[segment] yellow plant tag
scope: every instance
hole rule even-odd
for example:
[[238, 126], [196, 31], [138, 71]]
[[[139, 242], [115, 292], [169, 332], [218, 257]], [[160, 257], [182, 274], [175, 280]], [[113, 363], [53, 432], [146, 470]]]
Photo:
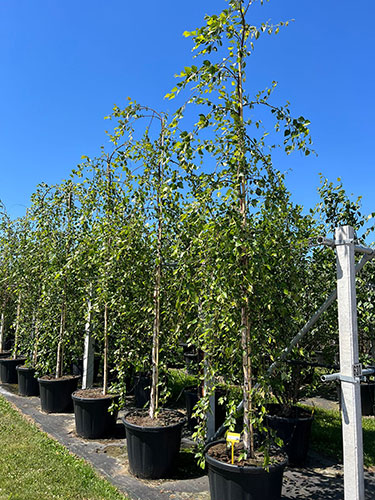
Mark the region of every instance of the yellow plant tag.
[[241, 437], [240, 433], [228, 432], [227, 431], [226, 439], [231, 445], [231, 463], [234, 464], [234, 446], [235, 442], [239, 442]]
[[230, 443], [239, 442], [241, 438], [241, 437], [240, 433], [228, 432], [227, 433], [226, 438], [227, 442], [232, 442]]

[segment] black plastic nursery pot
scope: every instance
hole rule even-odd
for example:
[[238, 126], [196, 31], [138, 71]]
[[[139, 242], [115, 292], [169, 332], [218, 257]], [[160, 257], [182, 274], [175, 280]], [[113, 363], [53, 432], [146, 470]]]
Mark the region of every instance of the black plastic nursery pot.
[[183, 354], [188, 353], [192, 353], [196, 351], [196, 349], [194, 345], [189, 344], [186, 342], [179, 342], [179, 346], [183, 348]]
[[16, 367], [18, 378], [18, 389], [19, 395], [24, 396], [39, 396], [39, 385], [37, 380], [35, 377], [35, 368], [19, 365]]
[[184, 390], [187, 419], [187, 426], [190, 431], [193, 432], [197, 424], [197, 419], [192, 417], [193, 412], [194, 408], [197, 403], [199, 399], [199, 389], [196, 387], [189, 387]]
[[288, 456], [289, 460], [289, 465], [296, 466], [302, 466], [306, 463], [310, 440], [311, 430], [313, 419], [312, 413], [307, 410], [297, 407], [293, 407], [296, 416], [290, 417], [279, 416], [280, 412], [280, 405], [273, 404], [268, 406], [268, 413], [266, 416], [266, 425], [270, 428], [275, 430], [278, 437], [282, 439], [284, 443], [284, 449]]
[[[76, 375], [82, 377], [83, 375], [83, 359], [78, 359], [80, 360], [73, 361], [71, 367], [73, 376], [74, 375]], [[95, 356], [94, 359], [94, 381], [96, 381], [98, 376], [100, 365], [100, 357]]]
[[186, 419], [181, 413], [181, 421], [173, 425], [162, 427], [144, 427], [131, 423], [126, 419], [132, 412], [128, 412], [122, 420], [126, 430], [127, 448], [130, 472], [137, 477], [147, 479], [157, 479], [170, 477], [173, 473], [176, 467], [181, 441], [181, 431]]
[[73, 401], [71, 396], [73, 392], [77, 390], [79, 376], [67, 376], [58, 379], [50, 378], [38, 378], [41, 406], [42, 410], [48, 413], [65, 413], [73, 411]]
[[[185, 399], [185, 403], [187, 416], [187, 425], [189, 430], [193, 432], [195, 427], [197, 424], [197, 420], [192, 417], [194, 407], [197, 403], [199, 399], [200, 388], [192, 386], [188, 387], [184, 390]], [[226, 405], [220, 405], [219, 402], [220, 397], [224, 396], [226, 392], [224, 389], [219, 388], [214, 391], [215, 401], [215, 431], [224, 423], [226, 416]]]
[[[361, 402], [361, 406], [362, 416], [375, 416], [375, 384], [374, 380], [369, 382], [361, 382], [360, 384]], [[337, 386], [337, 392], [340, 410], [342, 406], [341, 395], [341, 386], [339, 383]]]
[[220, 388], [215, 389], [215, 430], [219, 429], [220, 426], [224, 423], [226, 416], [226, 405], [219, 404], [219, 399], [227, 394], [227, 392], [225, 389], [218, 387]]
[[15, 384], [18, 382], [18, 379], [16, 367], [25, 363], [26, 358], [22, 357], [17, 357], [16, 359], [8, 358], [0, 358], [0, 378], [2, 383]]
[[361, 398], [362, 416], [371, 416], [375, 415], [375, 382], [363, 382], [360, 384], [361, 392]]
[[0, 353], [0, 359], [5, 358], [10, 358], [11, 356], [11, 351], [3, 351], [1, 352]]
[[134, 390], [135, 404], [136, 408], [144, 408], [149, 401], [150, 397], [151, 376], [142, 374], [134, 375]]
[[92, 439], [107, 437], [113, 434], [115, 429], [117, 419], [118, 411], [116, 408], [111, 414], [108, 410], [112, 403], [118, 403], [119, 399], [119, 395], [109, 395], [98, 398], [82, 397], [73, 392], [72, 397], [75, 417], [76, 433], [83, 438]]
[[198, 373], [199, 365], [199, 357], [197, 353], [184, 353], [184, 357], [186, 369], [188, 374], [192, 375], [196, 375]]
[[[208, 470], [211, 500], [279, 500], [281, 496], [283, 473], [288, 460], [285, 460], [275, 465], [270, 465], [268, 469], [258, 466], [241, 466], [224, 463], [212, 457], [206, 453], [206, 462]], [[209, 447], [214, 446], [218, 442], [214, 442]]]
[[132, 367], [130, 367], [126, 370], [125, 375], [125, 381], [126, 391], [127, 395], [134, 395], [134, 387], [135, 383], [134, 376], [134, 371]]

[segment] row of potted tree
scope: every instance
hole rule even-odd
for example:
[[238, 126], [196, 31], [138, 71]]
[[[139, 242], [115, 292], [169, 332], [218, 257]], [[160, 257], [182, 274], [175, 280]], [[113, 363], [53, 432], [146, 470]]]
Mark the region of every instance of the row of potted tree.
[[[251, 96], [246, 86], [247, 63], [261, 34], [276, 34], [284, 24], [252, 26], [248, 19], [252, 1], [232, 0], [220, 15], [206, 16], [204, 27], [184, 35], [193, 37], [197, 64], [183, 69], [179, 82], [167, 97], [183, 103], [171, 117], [130, 100], [124, 110], [116, 106], [109, 117], [114, 125], [108, 133], [112, 149], [93, 159], [86, 156], [67, 181], [55, 186], [39, 185], [26, 216], [12, 222], [3, 210], [0, 238], [1, 308], [0, 351], [6, 351], [6, 331], [13, 340], [11, 359], [0, 359], [1, 376], [4, 383], [6, 366], [18, 365], [20, 392], [40, 390], [42, 410], [53, 412], [69, 410], [74, 401], [77, 433], [92, 439], [109, 433], [116, 421], [116, 408], [125, 400], [127, 375], [145, 372], [151, 376], [150, 405], [125, 415], [130, 470], [139, 477], [162, 477], [169, 474], [175, 464], [184, 417], [178, 412], [164, 408], [167, 367], [182, 340], [199, 353], [201, 387], [194, 414], [199, 423], [194, 433], [209, 466], [211, 498], [280, 498], [285, 457], [276, 445], [281, 444], [273, 431], [279, 415], [291, 419], [293, 431], [298, 417], [311, 426], [311, 416], [296, 408], [298, 386], [308, 382], [309, 369], [299, 362], [312, 360], [317, 342], [329, 365], [335, 357], [335, 310], [329, 312], [310, 337], [291, 352], [297, 363], [280, 364], [271, 377], [268, 370], [335, 283], [335, 264], [328, 249], [308, 249], [308, 239], [345, 223], [364, 230], [366, 218], [360, 213], [360, 204], [348, 198], [341, 187], [324, 182], [321, 188], [322, 201], [315, 211], [307, 214], [291, 200], [283, 175], [272, 162], [271, 151], [279, 144], [288, 154], [296, 149], [310, 155], [309, 122], [302, 117], [292, 117], [289, 105], [275, 106], [272, 97], [276, 84]], [[209, 398], [223, 381], [228, 386], [241, 387], [242, 408], [241, 441], [235, 448], [234, 464], [225, 443], [215, 443], [204, 449]], [[373, 315], [368, 284], [374, 278], [371, 264], [363, 281], [364, 292], [360, 303], [364, 350], [373, 355]], [[238, 425], [236, 391], [223, 396], [227, 409], [226, 427], [233, 431]], [[102, 388], [92, 388], [94, 343], [103, 361]], [[83, 358], [84, 388], [77, 391], [78, 377], [69, 374], [71, 363]], [[306, 455], [295, 458], [289, 450], [289, 460], [304, 460]], [[298, 371], [299, 383], [290, 380]], [[269, 135], [264, 124], [274, 130]]]

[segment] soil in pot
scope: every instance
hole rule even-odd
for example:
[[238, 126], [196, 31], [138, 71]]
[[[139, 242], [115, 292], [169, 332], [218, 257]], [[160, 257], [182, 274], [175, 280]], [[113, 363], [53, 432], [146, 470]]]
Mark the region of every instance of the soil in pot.
[[2, 383], [17, 384], [18, 380], [17, 372], [16, 367], [25, 363], [26, 358], [22, 357], [17, 357], [16, 359], [10, 358], [0, 358], [0, 378]]
[[134, 376], [134, 390], [135, 404], [136, 408], [143, 408], [150, 400], [150, 396], [151, 376], [144, 374], [138, 374]]
[[18, 389], [19, 395], [24, 396], [39, 396], [39, 385], [37, 380], [35, 377], [35, 368], [30, 367], [23, 365], [19, 365], [16, 367], [18, 378]]
[[10, 358], [11, 356], [11, 351], [3, 351], [1, 352], [0, 353], [0, 359], [5, 358]]
[[283, 454], [277, 454], [271, 457], [271, 463], [267, 469], [263, 468], [264, 456], [258, 452], [255, 459], [239, 460], [242, 450], [241, 445], [236, 447], [235, 451], [234, 464], [231, 463], [231, 448], [227, 448], [225, 441], [211, 444], [206, 454], [206, 462], [208, 469], [211, 496], [211, 500], [279, 500], [281, 496], [283, 472], [285, 468], [287, 461]]
[[175, 410], [160, 409], [157, 419], [151, 419], [146, 410], [139, 410], [126, 414], [122, 420], [125, 426], [126, 431], [129, 466], [131, 473], [138, 477], [148, 479], [156, 479], [170, 477], [174, 472], [179, 452], [181, 440], [181, 431], [186, 419], [183, 414]]
[[79, 436], [90, 439], [95, 439], [108, 437], [114, 433], [117, 419], [118, 411], [117, 409], [111, 413], [108, 411], [111, 405], [119, 402], [119, 396], [110, 394], [104, 396], [101, 389], [86, 389], [75, 391], [72, 395], [75, 416], [76, 432]]
[[302, 466], [306, 463], [309, 446], [311, 430], [313, 419], [312, 412], [296, 406], [284, 408], [281, 405], [273, 404], [267, 407], [266, 424], [269, 428], [275, 430], [277, 435], [283, 440], [285, 451], [288, 455], [290, 465], [298, 466]]
[[73, 412], [73, 401], [71, 396], [73, 392], [77, 390], [79, 376], [68, 375], [57, 379], [49, 375], [38, 378], [40, 394], [41, 406], [42, 410], [48, 413], [58, 413]]

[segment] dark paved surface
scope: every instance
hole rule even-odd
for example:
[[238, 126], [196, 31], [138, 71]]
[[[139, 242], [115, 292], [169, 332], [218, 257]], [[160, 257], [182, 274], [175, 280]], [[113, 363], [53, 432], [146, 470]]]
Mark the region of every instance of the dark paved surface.
[[[117, 435], [112, 439], [94, 441], [81, 439], [74, 434], [74, 414], [46, 414], [41, 411], [39, 398], [34, 397], [26, 398], [18, 396], [15, 392], [16, 386], [1, 385], [0, 393], [23, 413], [33, 421], [44, 431], [67, 447], [71, 452], [87, 460], [105, 477], [111, 481], [118, 489], [126, 494], [133, 500], [209, 500], [208, 483], [208, 477], [193, 465], [193, 453], [181, 453], [181, 462], [176, 478], [166, 480], [152, 481], [140, 480], [129, 475], [126, 450], [126, 443], [123, 427], [119, 419], [117, 429]], [[284, 475], [283, 494], [283, 500], [301, 499], [328, 500], [343, 500], [343, 485], [342, 466], [328, 462], [311, 453], [307, 467], [303, 469], [287, 469]], [[375, 500], [375, 480], [374, 473], [366, 472], [366, 500]]]

